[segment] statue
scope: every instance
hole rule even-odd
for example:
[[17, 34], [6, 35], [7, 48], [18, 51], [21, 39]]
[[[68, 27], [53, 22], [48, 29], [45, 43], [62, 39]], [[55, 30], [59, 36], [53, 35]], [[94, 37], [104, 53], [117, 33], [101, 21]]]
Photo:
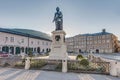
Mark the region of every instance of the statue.
[[54, 16], [53, 22], [55, 22], [56, 30], [56, 31], [59, 30], [63, 30], [63, 17], [62, 13], [59, 8], [58, 6], [56, 9], [56, 11], [57, 11]]

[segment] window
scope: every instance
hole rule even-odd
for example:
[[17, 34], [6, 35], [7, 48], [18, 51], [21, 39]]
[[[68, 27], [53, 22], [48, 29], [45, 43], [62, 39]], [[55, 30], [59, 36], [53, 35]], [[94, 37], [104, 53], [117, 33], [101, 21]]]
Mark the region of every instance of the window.
[[98, 43], [101, 43], [101, 40], [98, 40]]
[[105, 41], [108, 43], [111, 41], [109, 40]]
[[105, 43], [105, 40], [102, 40], [102, 43]]
[[95, 44], [97, 44], [97, 41], [94, 41]]
[[11, 37], [10, 42], [14, 42], [14, 37]]
[[106, 38], [110, 38], [110, 35], [106, 35]]
[[42, 42], [42, 45], [44, 45], [44, 42]]
[[9, 41], [8, 40], [8, 37], [5, 37], [5, 42]]
[[92, 44], [91, 40], [90, 43], [91, 44]]
[[38, 40], [38, 46], [40, 42]]
[[24, 43], [24, 39], [22, 39], [21, 43]]
[[33, 44], [33, 41], [31, 41], [31, 44]]
[[102, 37], [104, 40], [105, 36], [105, 35], [103, 35]]
[[34, 52], [36, 52], [36, 48], [34, 48]]
[[44, 52], [44, 49], [41, 51]]

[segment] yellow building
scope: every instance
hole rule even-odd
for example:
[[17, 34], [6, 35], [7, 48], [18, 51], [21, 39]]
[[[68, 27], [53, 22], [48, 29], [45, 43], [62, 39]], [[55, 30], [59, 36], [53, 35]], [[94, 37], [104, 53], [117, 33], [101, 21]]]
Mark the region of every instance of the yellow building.
[[114, 34], [106, 32], [105, 28], [104, 30], [103, 28], [102, 32], [91, 34], [80, 34], [73, 37], [70, 37], [66, 39], [67, 49], [68, 52], [72, 52], [79, 53], [87, 52], [100, 53], [111, 53], [118, 52], [118, 47], [119, 49], [118, 43], [118, 39]]

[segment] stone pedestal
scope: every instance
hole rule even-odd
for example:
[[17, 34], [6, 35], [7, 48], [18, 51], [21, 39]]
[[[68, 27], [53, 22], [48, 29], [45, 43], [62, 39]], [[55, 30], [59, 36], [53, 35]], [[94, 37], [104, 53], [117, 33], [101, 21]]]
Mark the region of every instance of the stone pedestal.
[[30, 67], [30, 57], [27, 57], [27, 60], [25, 62], [25, 69], [27, 69], [27, 71]]
[[67, 72], [67, 58], [66, 60], [62, 60], [62, 72]]
[[53, 36], [52, 34], [52, 39], [53, 43], [52, 41], [51, 51], [49, 55], [49, 57], [50, 59], [63, 60], [67, 58], [68, 57], [66, 44], [65, 43], [65, 37], [66, 33], [62, 30], [56, 30], [58, 31], [54, 31], [52, 32]]

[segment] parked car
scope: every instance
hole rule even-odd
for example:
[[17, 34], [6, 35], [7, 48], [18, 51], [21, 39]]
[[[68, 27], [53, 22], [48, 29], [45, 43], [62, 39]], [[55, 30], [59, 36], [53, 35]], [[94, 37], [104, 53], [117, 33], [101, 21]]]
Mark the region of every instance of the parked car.
[[35, 56], [38, 56], [40, 54], [36, 52], [33, 52], [34, 57]]
[[5, 52], [0, 51], [0, 57], [13, 57], [13, 54], [12, 54]]
[[7, 52], [4, 52], [0, 51], [0, 57], [8, 57], [9, 56]]
[[14, 55], [10, 53], [9, 52], [8, 57], [14, 57]]

